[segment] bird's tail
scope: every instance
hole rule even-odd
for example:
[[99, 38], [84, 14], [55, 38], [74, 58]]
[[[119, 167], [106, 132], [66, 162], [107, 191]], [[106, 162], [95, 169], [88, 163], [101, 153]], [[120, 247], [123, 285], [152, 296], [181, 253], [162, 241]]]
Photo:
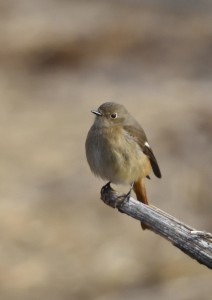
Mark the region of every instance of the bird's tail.
[[[148, 205], [148, 200], [146, 190], [144, 183], [144, 179], [143, 178], [141, 179], [137, 180], [139, 181], [134, 182], [133, 188], [136, 195], [137, 199], [138, 200], [143, 203], [147, 205]], [[143, 230], [148, 229], [149, 227], [143, 223], [141, 221], [141, 226]]]

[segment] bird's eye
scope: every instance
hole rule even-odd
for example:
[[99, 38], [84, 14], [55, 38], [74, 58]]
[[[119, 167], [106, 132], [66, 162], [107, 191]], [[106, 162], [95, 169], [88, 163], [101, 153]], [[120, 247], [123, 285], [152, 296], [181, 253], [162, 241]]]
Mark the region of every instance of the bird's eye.
[[109, 116], [113, 119], [116, 119], [118, 115], [116, 114], [118, 113], [114, 113]]

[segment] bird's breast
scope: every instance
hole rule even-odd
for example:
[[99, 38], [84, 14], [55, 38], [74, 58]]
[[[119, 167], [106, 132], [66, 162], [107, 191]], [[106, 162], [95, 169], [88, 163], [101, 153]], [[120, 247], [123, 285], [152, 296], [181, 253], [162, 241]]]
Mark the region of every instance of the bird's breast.
[[142, 150], [138, 144], [124, 129], [119, 126], [110, 126], [112, 127], [99, 129], [91, 128], [91, 129], [88, 135], [86, 143], [86, 151], [87, 159], [91, 169], [97, 176], [115, 183], [130, 183], [138, 179], [149, 175], [150, 171], [150, 163], [148, 157], [144, 154]]

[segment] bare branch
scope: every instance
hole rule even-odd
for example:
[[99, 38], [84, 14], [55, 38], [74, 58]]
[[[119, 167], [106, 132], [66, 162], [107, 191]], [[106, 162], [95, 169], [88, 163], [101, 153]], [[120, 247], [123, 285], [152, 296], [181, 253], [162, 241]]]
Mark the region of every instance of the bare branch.
[[120, 195], [108, 185], [107, 185], [102, 188], [101, 193], [101, 199], [108, 205], [114, 208], [116, 208], [121, 212], [126, 214], [138, 220], [147, 225], [150, 230], [160, 235], [169, 241], [175, 246], [182, 250], [186, 254], [195, 259], [200, 263], [203, 264], [212, 270], [212, 234], [202, 231], [198, 231], [170, 215], [155, 207], [150, 205], [146, 205], [138, 201], [131, 197], [127, 198], [126, 199], [126, 195]]

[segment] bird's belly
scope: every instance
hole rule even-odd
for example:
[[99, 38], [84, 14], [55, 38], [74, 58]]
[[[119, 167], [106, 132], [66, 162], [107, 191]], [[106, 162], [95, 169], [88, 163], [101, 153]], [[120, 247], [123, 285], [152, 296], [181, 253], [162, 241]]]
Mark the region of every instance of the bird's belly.
[[115, 183], [125, 183], [129, 184], [141, 178], [143, 178], [150, 174], [151, 167], [150, 164], [148, 157], [139, 149], [140, 150], [135, 151], [131, 149], [130, 153], [128, 154], [118, 153], [117, 156], [119, 156], [115, 165], [115, 166], [111, 172], [112, 174], [113, 172], [113, 178], [110, 180]]
[[113, 138], [113, 136], [108, 140], [103, 139], [102, 135], [95, 140], [97, 141], [93, 145], [94, 149], [90, 152], [91, 156], [88, 160], [92, 171], [98, 176], [102, 178], [110, 181], [116, 183], [129, 184], [139, 179], [147, 176], [150, 172], [151, 168], [149, 159], [143, 152], [139, 145], [135, 141], [128, 139], [123, 135], [119, 135], [119, 138]]

